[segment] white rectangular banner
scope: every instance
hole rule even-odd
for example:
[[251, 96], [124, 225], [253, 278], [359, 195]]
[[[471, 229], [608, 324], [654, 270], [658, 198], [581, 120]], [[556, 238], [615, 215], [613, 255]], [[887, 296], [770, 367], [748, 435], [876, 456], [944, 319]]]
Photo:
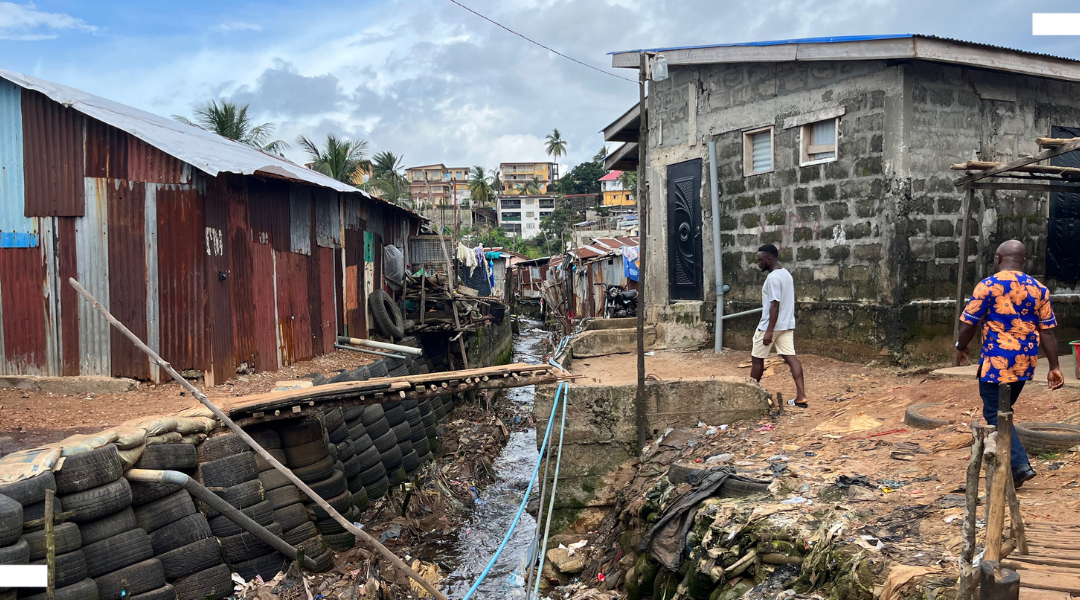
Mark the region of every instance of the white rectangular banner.
[[45, 588], [48, 583], [47, 565], [0, 565], [0, 587], [14, 587]]

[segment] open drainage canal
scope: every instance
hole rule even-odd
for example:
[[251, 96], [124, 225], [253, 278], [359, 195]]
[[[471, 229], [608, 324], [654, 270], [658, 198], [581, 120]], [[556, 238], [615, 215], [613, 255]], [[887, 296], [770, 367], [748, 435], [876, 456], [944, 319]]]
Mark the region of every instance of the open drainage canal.
[[[464, 596], [479, 577], [498, 548], [511, 524], [528, 486], [538, 455], [535, 428], [515, 430], [493, 465], [497, 480], [480, 493], [470, 519], [462, 528], [443, 562], [454, 569], [443, 583], [443, 588], [449, 597], [458, 599]], [[536, 520], [525, 512], [498, 560], [473, 597], [478, 599], [495, 600], [525, 597], [524, 576], [528, 549], [536, 529]], [[540, 363], [543, 359], [545, 332], [537, 330], [538, 322], [520, 319], [521, 333], [514, 341], [514, 362]], [[513, 404], [520, 419], [525, 420], [531, 415], [534, 398], [534, 386], [509, 389], [506, 400]], [[539, 493], [539, 486], [535, 484], [534, 495]]]

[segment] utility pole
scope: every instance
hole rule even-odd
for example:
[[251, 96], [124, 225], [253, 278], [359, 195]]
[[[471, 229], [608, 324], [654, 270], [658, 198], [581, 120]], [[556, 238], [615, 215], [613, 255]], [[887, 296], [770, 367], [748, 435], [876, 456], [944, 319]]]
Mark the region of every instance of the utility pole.
[[641, 51], [639, 69], [639, 103], [640, 125], [638, 148], [638, 176], [637, 189], [639, 208], [639, 268], [638, 291], [639, 303], [637, 311], [637, 373], [636, 420], [638, 439], [638, 449], [640, 453], [649, 439], [645, 382], [645, 367], [644, 330], [645, 314], [648, 303], [646, 291], [647, 222], [646, 186], [648, 130], [646, 104], [647, 54]]

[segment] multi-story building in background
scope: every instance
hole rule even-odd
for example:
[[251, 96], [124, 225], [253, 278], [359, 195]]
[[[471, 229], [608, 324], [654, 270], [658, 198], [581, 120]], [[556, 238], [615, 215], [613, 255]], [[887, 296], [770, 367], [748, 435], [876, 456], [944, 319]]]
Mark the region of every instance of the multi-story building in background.
[[525, 187], [527, 183], [536, 179], [539, 184], [539, 194], [550, 194], [549, 187], [555, 180], [558, 174], [558, 168], [557, 163], [545, 162], [505, 162], [500, 164], [502, 187], [498, 192], [502, 195], [520, 195], [525, 193]]
[[409, 181], [411, 196], [417, 209], [430, 208], [442, 205], [453, 205], [455, 198], [459, 207], [467, 207], [470, 196], [468, 182], [470, 169], [466, 167], [447, 167], [443, 164], [434, 164], [406, 169], [406, 177]]
[[555, 197], [548, 195], [519, 195], [515, 196], [499, 196], [497, 209], [498, 217], [498, 224], [512, 237], [520, 236], [526, 238], [532, 238], [540, 233], [540, 225], [555, 209]]
[[636, 201], [632, 190], [627, 190], [620, 179], [623, 172], [616, 170], [608, 173], [599, 180], [601, 184], [602, 202], [602, 206], [608, 207], [625, 206], [636, 206]]

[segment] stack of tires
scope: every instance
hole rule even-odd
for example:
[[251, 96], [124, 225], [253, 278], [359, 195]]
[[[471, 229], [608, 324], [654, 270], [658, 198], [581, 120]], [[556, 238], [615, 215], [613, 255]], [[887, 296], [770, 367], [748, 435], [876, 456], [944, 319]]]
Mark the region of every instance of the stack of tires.
[[390, 487], [398, 486], [406, 481], [406, 474], [402, 465], [404, 457], [412, 452], [412, 446], [411, 439], [412, 429], [407, 420], [405, 406], [401, 401], [383, 403], [384, 417], [387, 421], [391, 431], [394, 435], [395, 444], [387, 449], [380, 449], [383, 465], [387, 473]]
[[382, 497], [387, 493], [390, 484], [383, 462], [383, 453], [398, 444], [386, 418], [381, 404], [362, 406], [359, 421], [351, 421], [355, 425], [349, 429], [354, 445], [355, 454], [360, 458], [359, 465], [361, 470], [358, 476], [361, 483], [364, 487], [369, 500], [375, 500]]
[[[7, 565], [24, 565], [30, 562], [31, 550], [29, 542], [23, 535], [24, 512], [22, 503], [15, 499], [6, 495], [0, 495], [0, 566]], [[0, 587], [0, 600], [14, 600], [17, 592], [13, 589]], [[8, 484], [0, 488], [6, 490], [16, 484]]]
[[[322, 421], [312, 418], [298, 421], [278, 430], [287, 464], [295, 476], [306, 484], [335, 510], [348, 520], [355, 521], [360, 514], [353, 505], [352, 495], [349, 491], [342, 464], [336, 460], [337, 448], [335, 443], [333, 453]], [[301, 492], [300, 496], [303, 501], [307, 516], [313, 521], [317, 532], [331, 549], [349, 549], [355, 545], [354, 536], [346, 531], [330, 514]], [[332, 416], [324, 416], [324, 421], [335, 430], [335, 439], [340, 439], [341, 431], [349, 438], [340, 411], [335, 409]]]
[[409, 453], [403, 453], [402, 466], [407, 480], [411, 480], [422, 463], [431, 458], [429, 446], [419, 407], [419, 402], [415, 399], [410, 399], [402, 402], [406, 418], [406, 422], [409, 426]]
[[[280, 538], [284, 530], [275, 521], [275, 513], [265, 495], [254, 453], [242, 438], [230, 433], [207, 439], [198, 447], [199, 459], [197, 478], [202, 484], [213, 491], [229, 504]], [[265, 580], [272, 579], [284, 566], [286, 558], [263, 541], [208, 505], [199, 503], [208, 524], [208, 532], [216, 537], [220, 545], [222, 557], [245, 580], [253, 579], [257, 574]]]
[[347, 407], [341, 410], [347, 435], [345, 439], [337, 444], [338, 458], [342, 462], [348, 490], [352, 494], [353, 504], [360, 515], [366, 510], [371, 502], [361, 476], [362, 472], [378, 462], [380, 457], [378, 451], [374, 449], [373, 444], [362, 421], [362, 417], [365, 407], [361, 406]]
[[[54, 578], [58, 597], [62, 588], [80, 586], [84, 591], [90, 587], [84, 581], [87, 577], [92, 578], [96, 585], [98, 598], [103, 600], [176, 598], [175, 590], [166, 581], [161, 562], [155, 558], [150, 537], [147, 532], [139, 528], [131, 506], [133, 498], [132, 489], [123, 475], [122, 463], [116, 445], [109, 444], [99, 449], [66, 457], [60, 469], [54, 473], [57, 493], [65, 517], [78, 528], [78, 549], [63, 553], [57, 548], [56, 565]], [[64, 531], [68, 549], [74, 547], [74, 531]], [[65, 522], [55, 529], [69, 528]]]
[[[301, 499], [299, 489], [289, 481], [287, 477], [256, 454], [256, 461], [260, 472], [258, 478], [265, 491], [265, 498], [273, 510], [274, 521], [282, 530], [281, 538], [290, 545], [304, 551], [305, 556], [316, 560], [316, 571], [321, 572], [328, 570], [333, 566], [333, 556], [310, 520]], [[254, 439], [281, 463], [287, 466], [288, 462], [278, 433], [272, 429], [262, 429], [251, 433]]]
[[[419, 400], [418, 407], [427, 443], [427, 448], [426, 457], [421, 455], [421, 461], [424, 462], [433, 458], [433, 454], [437, 449], [437, 426], [436, 416], [432, 406], [432, 399], [428, 398]], [[414, 447], [416, 446], [414, 441]]]

